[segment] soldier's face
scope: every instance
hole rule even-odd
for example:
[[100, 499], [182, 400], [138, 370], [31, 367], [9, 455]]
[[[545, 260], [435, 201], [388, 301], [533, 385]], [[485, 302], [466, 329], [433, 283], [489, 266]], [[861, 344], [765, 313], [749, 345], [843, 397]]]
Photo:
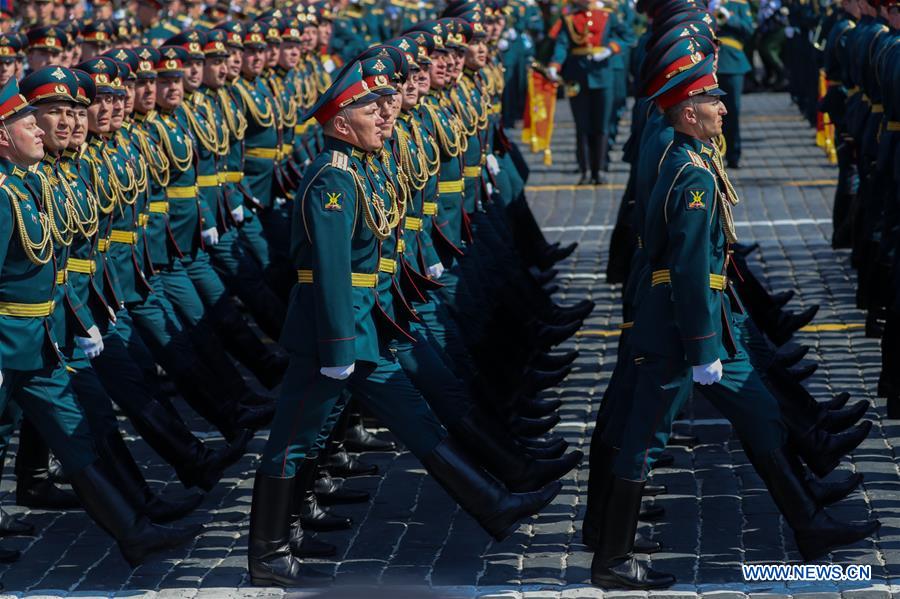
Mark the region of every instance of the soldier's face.
[[694, 135], [700, 139], [709, 140], [722, 134], [723, 119], [728, 112], [719, 96], [700, 95], [689, 104], [693, 111], [685, 111], [685, 121], [694, 128]]
[[265, 65], [265, 49], [259, 48], [245, 48], [243, 51], [241, 71], [244, 75], [253, 78], [257, 77], [262, 71]]
[[110, 132], [110, 126], [113, 109], [113, 96], [110, 94], [98, 94], [93, 103], [87, 108], [88, 118], [88, 127], [90, 132], [97, 134], [104, 134]]
[[382, 148], [383, 144], [381, 129], [383, 122], [377, 102], [371, 102], [360, 107], [343, 110], [335, 119], [344, 121], [335, 125], [345, 137], [347, 141], [365, 152], [373, 152]]
[[487, 58], [487, 47], [484, 41], [472, 42], [467, 46], [465, 56], [465, 66], [470, 69], [475, 70], [479, 70], [485, 66]]
[[32, 71], [36, 71], [44, 67], [57, 62], [61, 52], [51, 52], [41, 49], [34, 49], [27, 52], [28, 63]]
[[82, 44], [81, 48], [82, 56], [83, 61], [89, 60], [99, 55], [100, 53], [100, 47], [95, 44]]
[[34, 114], [38, 127], [44, 131], [43, 145], [46, 152], [57, 154], [67, 147], [72, 130], [73, 108], [69, 102], [49, 102], [39, 104]]
[[115, 95], [113, 98], [111, 115], [110, 120], [110, 130], [115, 131], [122, 127], [125, 115], [125, 95]]
[[0, 87], [4, 86], [7, 82], [15, 76], [16, 72], [16, 62], [12, 60], [0, 62]]
[[69, 140], [68, 149], [76, 150], [85, 142], [88, 129], [88, 112], [86, 107], [82, 106], [76, 106], [73, 110], [73, 129]]
[[162, 77], [157, 80], [156, 103], [164, 110], [173, 110], [182, 102], [184, 91], [181, 77]]
[[301, 29], [300, 44], [300, 49], [307, 54], [315, 51], [318, 40], [318, 28], [314, 26], [306, 26]]
[[318, 25], [317, 32], [318, 33], [317, 40], [318, 46], [326, 48], [329, 46], [333, 30], [331, 22], [326, 21]]
[[154, 109], [156, 100], [156, 84], [155, 80], [139, 80], [135, 87], [135, 111], [141, 114], [145, 114]]
[[400, 94], [395, 94], [390, 96], [382, 96], [377, 102], [379, 109], [379, 115], [383, 121], [382, 125], [380, 126], [382, 142], [391, 138], [396, 121], [397, 116], [400, 110], [402, 101]]
[[430, 84], [431, 88], [438, 89], [442, 88], [445, 84], [447, 73], [447, 55], [443, 53], [439, 53], [431, 56], [432, 62], [429, 69]]
[[124, 108], [124, 115], [130, 115], [134, 111], [136, 91], [136, 84], [133, 82], [126, 82], [124, 86], [125, 87]]
[[205, 61], [203, 72], [203, 84], [212, 89], [218, 89], [225, 85], [228, 74], [228, 59], [222, 58], [210, 58]]
[[199, 88], [203, 82], [204, 64], [205, 61], [193, 59], [186, 62], [183, 69], [184, 77], [184, 89], [189, 92], [193, 91]]
[[410, 74], [410, 76], [400, 89], [401, 107], [404, 111], [412, 109], [416, 104], [418, 100], [420, 87], [417, 79], [421, 72], [415, 72]]
[[241, 49], [233, 48], [229, 50], [229, 57], [227, 61], [227, 77], [230, 82], [240, 76], [243, 58], [242, 57], [243, 53]]
[[276, 45], [271, 44], [267, 46], [265, 54], [265, 64], [267, 68], [271, 68], [275, 67], [278, 63], [279, 56], [280, 52], [280, 44]]
[[45, 25], [50, 24], [55, 21], [53, 17], [54, 7], [54, 2], [38, 2], [36, 5], [37, 17], [39, 25]]
[[431, 77], [428, 70], [422, 70], [412, 75], [412, 78], [416, 84], [419, 95], [426, 95], [431, 87]]
[[278, 61], [278, 65], [285, 69], [292, 69], [298, 64], [301, 54], [301, 44], [294, 42], [283, 42], [280, 47]]
[[0, 121], [0, 147], [11, 162], [21, 167], [29, 167], [39, 162], [44, 156], [45, 151], [42, 140], [44, 133], [38, 126], [34, 115], [30, 114], [8, 122]]

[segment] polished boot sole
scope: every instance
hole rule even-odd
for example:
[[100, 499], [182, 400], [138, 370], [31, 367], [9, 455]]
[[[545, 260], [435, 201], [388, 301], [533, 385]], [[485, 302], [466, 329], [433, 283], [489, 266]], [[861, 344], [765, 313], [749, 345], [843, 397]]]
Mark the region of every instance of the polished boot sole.
[[558, 482], [554, 485], [555, 489], [548, 497], [533, 513], [524, 515], [518, 518], [511, 524], [501, 531], [499, 534], [491, 533], [491, 535], [497, 542], [501, 542], [510, 536], [520, 525], [521, 521], [538, 513], [553, 501], [562, 489], [562, 484]]

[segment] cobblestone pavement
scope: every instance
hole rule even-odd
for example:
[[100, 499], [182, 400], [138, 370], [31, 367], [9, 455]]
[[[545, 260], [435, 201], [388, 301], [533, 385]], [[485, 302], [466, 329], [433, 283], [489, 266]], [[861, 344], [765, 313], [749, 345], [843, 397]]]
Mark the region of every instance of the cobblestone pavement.
[[[744, 101], [745, 146], [743, 168], [731, 174], [743, 201], [736, 211], [740, 238], [760, 240], [763, 250], [751, 262], [772, 288], [797, 290], [791, 309], [817, 303], [822, 307], [812, 329], [796, 335], [796, 340], [813, 346], [808, 358], [821, 364], [807, 384], [823, 400], [842, 390], [874, 402], [868, 416], [876, 423], [870, 437], [841, 467], [865, 473], [864, 487], [830, 511], [838, 518], [849, 520], [875, 515], [884, 523], [877, 538], [831, 554], [834, 564], [872, 564], [872, 583], [744, 584], [740, 563], [796, 561], [800, 558], [789, 532], [723, 419], [699, 399], [689, 406], [689, 419], [675, 423], [677, 431], [699, 435], [702, 443], [691, 450], [674, 447], [675, 467], [653, 472], [653, 482], [667, 484], [669, 493], [654, 500], [666, 508], [667, 518], [643, 531], [664, 542], [664, 551], [653, 556], [653, 565], [678, 576], [674, 589], [650, 594], [656, 597], [710, 596], [719, 599], [792, 595], [810, 599], [891, 597], [900, 571], [900, 520], [892, 512], [900, 503], [897, 458], [900, 424], [884, 420], [884, 402], [874, 397], [880, 360], [878, 342], [863, 337], [864, 315], [853, 307], [853, 276], [846, 253], [830, 250], [830, 206], [836, 172], [814, 144], [814, 131], [797, 116], [786, 95], [750, 95]], [[354, 518], [353, 530], [323, 536], [339, 546], [339, 559], [321, 564], [337, 573], [336, 585], [327, 590], [286, 593], [293, 597], [530, 597], [551, 598], [598, 597], [604, 594], [589, 586], [590, 555], [579, 541], [587, 482], [587, 460], [565, 479], [564, 490], [552, 504], [503, 543], [492, 542], [466, 514], [462, 514], [409, 453], [366, 454], [365, 459], [378, 464], [383, 475], [354, 479], [348, 485], [373, 492], [371, 503], [338, 509]], [[248, 515], [253, 474], [265, 435], [258, 435], [249, 452], [189, 520], [205, 524], [205, 532], [193, 543], [131, 572], [109, 538], [81, 512], [24, 512], [39, 531], [37, 537], [4, 539], [1, 546], [23, 550], [22, 560], [0, 572], [7, 591], [18, 596], [268, 597], [285, 595], [282, 590], [250, 588], [245, 572]], [[564, 401], [558, 433], [586, 452], [599, 400], [613, 367], [619, 318], [616, 298], [619, 290], [604, 283], [608, 242], [627, 172], [617, 150], [609, 186], [573, 188], [573, 129], [567, 106], [561, 102], [553, 147], [555, 164], [546, 168], [533, 156], [529, 198], [549, 238], [581, 243], [574, 257], [561, 266], [559, 301], [591, 297], [599, 305], [577, 338], [567, 343], [581, 351], [576, 370], [554, 394]], [[154, 486], [172, 495], [184, 492], [170, 470], [140, 440], [130, 437], [132, 448]], [[5, 509], [22, 515], [23, 509], [13, 505], [11, 466], [1, 488]], [[606, 596], [647, 595], [617, 592]]]

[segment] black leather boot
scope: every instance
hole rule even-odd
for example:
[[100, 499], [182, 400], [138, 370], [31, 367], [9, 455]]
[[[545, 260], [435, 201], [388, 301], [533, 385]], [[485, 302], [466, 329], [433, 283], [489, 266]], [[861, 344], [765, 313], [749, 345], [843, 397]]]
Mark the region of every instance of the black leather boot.
[[819, 425], [828, 432], [835, 433], [843, 431], [858, 422], [866, 413], [870, 407], [870, 403], [866, 400], [861, 400], [852, 406], [843, 408], [838, 410], [831, 410], [827, 411], [819, 422]]
[[132, 567], [139, 565], [154, 553], [180, 546], [193, 540], [203, 530], [201, 525], [179, 528], [163, 526], [151, 523], [148, 518], [137, 512], [106, 472], [100, 460], [77, 472], [69, 474], [72, 486], [85, 509], [92, 519], [115, 539], [123, 556]]
[[582, 300], [576, 304], [569, 306], [561, 306], [554, 303], [551, 303], [539, 313], [540, 319], [544, 322], [555, 325], [565, 325], [575, 322], [581, 322], [587, 318], [593, 310], [595, 306], [594, 302], [590, 300]]
[[392, 441], [381, 439], [369, 431], [364, 425], [361, 418], [358, 414], [351, 417], [355, 422], [348, 427], [344, 437], [344, 445], [349, 451], [358, 452], [374, 451], [375, 452], [390, 452], [396, 450], [396, 444]]
[[[7, 564], [13, 563], [17, 561], [21, 556], [21, 552], [18, 550], [12, 550], [0, 548], [0, 563]], [[2, 585], [0, 585], [0, 591], [4, 590], [3, 589]]]
[[345, 488], [343, 482], [339, 482], [331, 476], [327, 469], [323, 467], [324, 461], [324, 452], [316, 459], [317, 469], [317, 477], [314, 484], [314, 491], [320, 504], [326, 506], [330, 505], [360, 503], [369, 501], [370, 496], [369, 492], [350, 489]]
[[469, 514], [497, 541], [502, 541], [517, 529], [521, 520], [537, 513], [552, 501], [562, 488], [561, 482], [553, 482], [538, 491], [526, 493], [511, 493], [485, 471], [475, 464], [455, 441], [448, 437], [421, 461], [426, 469], [459, 505], [464, 510]]
[[577, 349], [560, 354], [540, 353], [531, 360], [531, 366], [539, 369], [548, 370], [554, 370], [565, 367], [573, 363], [579, 355]]
[[525, 394], [530, 395], [534, 395], [542, 391], [556, 386], [564, 380], [571, 373], [572, 367], [570, 366], [554, 371], [544, 371], [530, 368], [525, 371], [518, 381], [520, 391]]
[[600, 541], [601, 531], [606, 504], [613, 481], [613, 464], [616, 454], [616, 450], [600, 442], [596, 434], [592, 441], [589, 457], [589, 468], [588, 489], [585, 515], [582, 525], [582, 542], [592, 549], [597, 547]]
[[796, 314], [790, 311], [779, 311], [776, 317], [774, 318], [771, 326], [765, 328], [765, 332], [776, 345], [780, 346], [788, 342], [795, 332], [812, 321], [819, 310], [819, 305], [814, 305]]
[[520, 395], [513, 401], [514, 410], [524, 416], [532, 418], [541, 418], [552, 414], [562, 406], [562, 401], [558, 399], [545, 399], [532, 397], [525, 395]]
[[813, 375], [818, 368], [818, 363], [810, 363], [796, 368], [788, 369], [787, 371], [792, 378], [796, 381], [801, 382]]
[[654, 469], [661, 468], [665, 468], [674, 466], [675, 461], [674, 457], [671, 453], [665, 452], [660, 453], [653, 466]]
[[35, 530], [33, 525], [21, 519], [16, 517], [0, 508], [0, 536], [30, 536], [34, 534]]
[[872, 427], [872, 421], [864, 421], [847, 431], [836, 434], [827, 433], [816, 426], [801, 438], [793, 441], [799, 454], [813, 473], [822, 478], [828, 475], [839, 464], [842, 457], [857, 447], [868, 435]]
[[527, 492], [539, 490], [549, 483], [558, 480], [579, 464], [583, 456], [582, 451], [574, 451], [559, 459], [549, 460], [535, 459], [523, 451], [506, 429], [499, 425], [497, 421], [474, 406], [466, 416], [451, 424], [448, 429], [454, 439], [468, 451], [470, 456], [481, 464], [489, 473], [502, 482], [511, 492]]
[[248, 568], [252, 584], [259, 586], [297, 587], [322, 585], [330, 581], [332, 576], [306, 566], [292, 554], [290, 544], [289, 520], [295, 493], [294, 489], [295, 479], [268, 476], [257, 472], [254, 482], [253, 495], [251, 509], [248, 554]]
[[639, 532], [635, 535], [635, 539], [633, 547], [633, 553], [650, 554], [658, 552], [662, 549], [661, 543], [648, 539]]
[[[297, 493], [297, 488], [295, 486], [294, 500], [291, 507], [289, 541], [291, 553], [298, 558], [316, 557], [318, 558], [331, 556], [336, 554], [337, 550], [336, 546], [318, 539], [308, 532], [303, 530], [301, 515], [304, 497], [301, 493]], [[296, 486], [299, 480], [295, 479]]]
[[147, 517], [150, 521], [158, 524], [170, 522], [182, 518], [197, 508], [203, 499], [203, 495], [195, 494], [179, 501], [171, 501], [158, 496], [152, 491], [118, 430], [114, 428], [103, 438], [95, 438], [95, 447], [104, 464], [114, 476], [121, 492], [131, 503], [135, 510]]
[[19, 444], [14, 471], [16, 476], [16, 504], [35, 509], [59, 510], [78, 509], [82, 507], [78, 499], [73, 493], [59, 488], [49, 480], [49, 461], [50, 451], [35, 427], [25, 417], [22, 421], [19, 434]]
[[805, 357], [811, 347], [805, 345], [799, 345], [792, 349], [786, 349], [782, 348], [777, 351], [774, 358], [775, 362], [781, 367], [788, 368], [796, 364]]
[[352, 519], [334, 514], [319, 505], [313, 487], [316, 478], [317, 468], [316, 459], [306, 458], [297, 471], [295, 491], [297, 495], [299, 519], [303, 529], [312, 531], [321, 532], [349, 529], [352, 525]]
[[211, 450], [189, 430], [183, 420], [172, 415], [161, 403], [155, 401], [146, 404], [138, 417], [133, 418], [132, 422], [140, 435], [164, 460], [173, 466], [179, 479], [186, 488], [198, 487], [207, 492], [211, 491], [222, 477], [225, 469], [239, 461], [244, 454], [253, 434], [250, 429], [240, 429], [232, 441], [218, 450]]
[[535, 437], [545, 434], [558, 424], [561, 417], [557, 414], [552, 414], [542, 418], [530, 418], [522, 416], [510, 416], [508, 421], [511, 431], [515, 434], [521, 437]]
[[591, 583], [605, 588], [619, 588], [646, 589], [663, 588], [674, 584], [675, 580], [674, 576], [656, 571], [634, 557], [634, 543], [644, 482], [613, 478], [604, 510], [600, 537], [591, 565]]
[[803, 482], [795, 474], [798, 468], [795, 457], [783, 448], [774, 451], [764, 456], [747, 455], [769, 490], [773, 499], [787, 522], [793, 530], [800, 553], [806, 561], [814, 560], [839, 547], [855, 543], [872, 535], [881, 525], [877, 520], [858, 524], [847, 524], [833, 520], [813, 499]]
[[346, 478], [373, 475], [378, 473], [378, 466], [374, 464], [370, 464], [363, 462], [348, 452], [342, 443], [335, 442], [332, 449], [329, 453], [325, 465], [329, 472], [335, 476]]
[[534, 344], [540, 349], [544, 351], [548, 351], [553, 347], [565, 341], [571, 337], [581, 328], [581, 321], [574, 322], [568, 325], [558, 326], [535, 321], [532, 329]]
[[844, 407], [850, 399], [851, 395], [846, 392], [842, 392], [830, 400], [821, 403], [822, 407], [828, 410], [838, 410]]
[[643, 491], [644, 497], [654, 497], [663, 494], [667, 494], [667, 489], [666, 485], [658, 485], [646, 484]]

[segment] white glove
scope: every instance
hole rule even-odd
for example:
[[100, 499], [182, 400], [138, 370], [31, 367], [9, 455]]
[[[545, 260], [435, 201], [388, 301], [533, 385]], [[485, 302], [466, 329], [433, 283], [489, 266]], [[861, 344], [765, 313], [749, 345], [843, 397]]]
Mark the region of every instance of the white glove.
[[506, 31], [505, 36], [507, 39], [511, 40], [515, 40], [518, 36], [518, 32], [515, 28], [511, 28]]
[[498, 42], [498, 49], [501, 51], [506, 51], [509, 47], [509, 42], [507, 39], [503, 39], [501, 38]]
[[327, 367], [320, 368], [320, 373], [325, 376], [337, 380], [343, 380], [349, 377], [355, 371], [355, 364], [351, 364], [347, 366]]
[[692, 367], [692, 375], [693, 381], [702, 385], [708, 385], [716, 383], [722, 379], [723, 373], [723, 367], [721, 361], [718, 359], [711, 363]]
[[486, 181], [485, 186], [488, 197], [491, 197], [493, 194], [493, 187], [491, 183]]
[[328, 58], [325, 62], [324, 60], [323, 66], [327, 73], [332, 73], [336, 68], [336, 66], [334, 62], [331, 58]]
[[76, 344], [86, 355], [90, 360], [98, 357], [104, 348], [102, 337], [97, 326], [95, 325], [88, 330], [89, 337], [75, 337]]
[[281, 206], [286, 205], [287, 201], [285, 198], [281, 197], [276, 197], [274, 200], [276, 205]]
[[789, 26], [785, 28], [785, 34], [788, 39], [792, 39], [796, 33], [796, 29], [790, 26]]
[[612, 54], [612, 50], [607, 47], [602, 47], [597, 53], [589, 55], [590, 59], [595, 62], [601, 62], [609, 58]]
[[725, 19], [726, 20], [730, 19], [732, 15], [731, 11], [724, 7], [719, 7], [718, 11]]
[[523, 33], [522, 35], [524, 48], [527, 49], [531, 49], [533, 46], [533, 42], [530, 35], [527, 33]]
[[211, 227], [211, 228], [201, 231], [201, 239], [205, 245], [216, 245], [219, 240], [219, 235], [216, 227]]
[[550, 66], [547, 70], [548, 75], [551, 80], [555, 81], [559, 81], [559, 75], [556, 67], [554, 66]]
[[244, 221], [244, 213], [243, 206], [238, 206], [231, 210], [231, 214], [233, 218], [236, 223], [240, 223]]
[[494, 154], [488, 154], [486, 158], [486, 165], [490, 173], [495, 176], [500, 173], [500, 168], [498, 160]]
[[439, 279], [443, 273], [445, 269], [442, 263], [439, 262], [433, 265], [432, 265], [427, 268], [427, 275], [434, 279]]
[[0, 388], [2, 388], [3, 378], [2, 371], [0, 371]]

